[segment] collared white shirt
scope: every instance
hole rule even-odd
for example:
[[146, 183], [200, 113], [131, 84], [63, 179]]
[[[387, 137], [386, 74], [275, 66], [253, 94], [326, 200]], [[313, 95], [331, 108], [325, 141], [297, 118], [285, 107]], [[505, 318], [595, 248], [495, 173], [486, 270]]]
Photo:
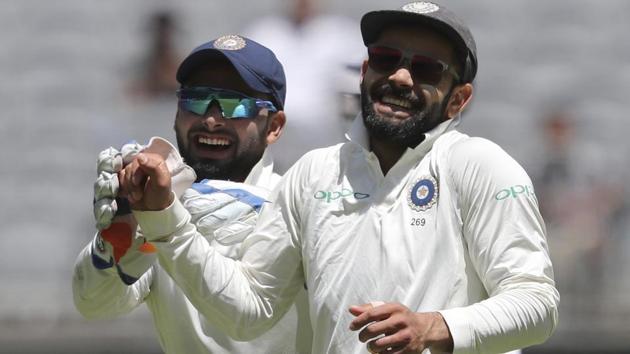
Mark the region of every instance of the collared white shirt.
[[[524, 170], [503, 150], [488, 140], [470, 137], [455, 130], [457, 120], [444, 122], [427, 134], [425, 140], [414, 149], [408, 149], [385, 176], [376, 157], [368, 148], [366, 130], [358, 119], [348, 135], [349, 142], [309, 152], [288, 171], [274, 192], [273, 204], [263, 210], [255, 231], [248, 239], [242, 261], [233, 262], [219, 256], [211, 249], [203, 249], [199, 255], [189, 253], [204, 247], [188, 220], [186, 212], [177, 201], [164, 211], [135, 213], [147, 237], [156, 241], [161, 264], [182, 286], [187, 295], [208, 304], [202, 311], [209, 317], [231, 319], [216, 325], [236, 336], [246, 338], [256, 331], [263, 331], [274, 323], [274, 315], [283, 313], [302, 284], [307, 283], [311, 318], [314, 332], [313, 353], [366, 353], [366, 347], [348, 327], [353, 318], [348, 311], [349, 306], [373, 301], [400, 302], [414, 311], [441, 311], [453, 336], [455, 353], [498, 353], [539, 343], [548, 338], [556, 327], [559, 296], [554, 284], [552, 267], [546, 244], [544, 224], [540, 216], [531, 182]], [[192, 284], [185, 279], [204, 279]]]

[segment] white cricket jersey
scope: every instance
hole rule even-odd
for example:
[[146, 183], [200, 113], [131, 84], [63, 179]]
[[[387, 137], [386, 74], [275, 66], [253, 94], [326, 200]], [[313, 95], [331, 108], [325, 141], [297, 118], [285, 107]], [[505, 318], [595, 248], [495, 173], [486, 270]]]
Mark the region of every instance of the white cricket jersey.
[[523, 169], [503, 150], [488, 140], [470, 137], [455, 130], [458, 120], [446, 121], [425, 135], [425, 140], [414, 149], [408, 149], [386, 175], [382, 174], [377, 157], [368, 148], [367, 133], [359, 117], [348, 135], [349, 142], [309, 152], [288, 171], [274, 192], [273, 203], [264, 208], [254, 232], [244, 244], [245, 254], [241, 261], [234, 261], [221, 256], [201, 239], [189, 221], [190, 216], [177, 200], [164, 211], [136, 212], [135, 216], [149, 239], [154, 240], [161, 264], [188, 296], [206, 304], [201, 311], [210, 319], [225, 319], [213, 323], [235, 336], [246, 338], [273, 325], [275, 317], [284, 313], [303, 283], [307, 284], [311, 319], [314, 333], [312, 353], [367, 353], [366, 346], [358, 340], [358, 333], [348, 329], [353, 317], [348, 311], [349, 306], [375, 301], [400, 302], [414, 311], [441, 311], [452, 333], [455, 353], [499, 353], [539, 343], [550, 337], [557, 323], [559, 295], [554, 285], [552, 266], [547, 249], [544, 225], [539, 213], [531, 181]]
[[[205, 319], [168, 274], [157, 264], [148, 270], [137, 282], [127, 287], [120, 279], [114, 267], [104, 270], [95, 269], [91, 261], [91, 248], [89, 244], [78, 257], [73, 280], [73, 288], [76, 305], [83, 315], [89, 318], [106, 318], [127, 313], [144, 302], [151, 312], [161, 345], [165, 352], [174, 354], [187, 353], [278, 353], [283, 354], [308, 353], [310, 349], [311, 335], [306, 295], [303, 289], [296, 299], [296, 303], [270, 331], [255, 339], [248, 342], [236, 341]], [[273, 172], [273, 163], [269, 154], [265, 153], [246, 179], [245, 183], [272, 189], [281, 177]], [[240, 243], [219, 244], [214, 240], [204, 242], [218, 248], [222, 255], [236, 257], [240, 254]]]

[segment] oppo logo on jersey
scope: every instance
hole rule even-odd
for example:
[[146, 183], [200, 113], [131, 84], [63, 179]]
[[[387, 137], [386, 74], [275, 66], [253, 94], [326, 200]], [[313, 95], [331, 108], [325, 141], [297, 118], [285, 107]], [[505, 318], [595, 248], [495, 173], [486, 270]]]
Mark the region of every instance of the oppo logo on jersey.
[[524, 195], [528, 197], [530, 196], [534, 196], [534, 191], [532, 186], [528, 185], [515, 185], [508, 188], [500, 190], [495, 196], [495, 200], [501, 201], [510, 198], [516, 198], [520, 195]]
[[358, 200], [365, 199], [371, 196], [368, 194], [357, 192], [353, 192], [352, 190], [345, 188], [340, 191], [318, 191], [314, 194], [314, 198], [320, 200], [324, 200], [328, 203], [335, 200], [353, 197]]

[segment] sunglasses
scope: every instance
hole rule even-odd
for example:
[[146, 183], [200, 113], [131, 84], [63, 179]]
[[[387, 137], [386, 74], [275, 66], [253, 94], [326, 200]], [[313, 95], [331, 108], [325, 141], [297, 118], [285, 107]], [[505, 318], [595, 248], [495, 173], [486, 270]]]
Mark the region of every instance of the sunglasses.
[[223, 118], [228, 119], [249, 119], [257, 117], [261, 109], [266, 109], [270, 112], [277, 112], [278, 110], [272, 102], [259, 99], [248, 96], [239, 92], [228, 90], [209, 87], [184, 87], [176, 91], [179, 107], [183, 110], [197, 115], [204, 116], [212, 103], [216, 101], [222, 112]]
[[457, 80], [459, 80], [459, 76], [453, 67], [440, 60], [423, 55], [384, 46], [368, 46], [368, 66], [379, 73], [389, 73], [394, 71], [406, 63], [414, 81], [427, 84], [434, 85], [438, 84], [441, 80], [444, 73], [448, 72]]

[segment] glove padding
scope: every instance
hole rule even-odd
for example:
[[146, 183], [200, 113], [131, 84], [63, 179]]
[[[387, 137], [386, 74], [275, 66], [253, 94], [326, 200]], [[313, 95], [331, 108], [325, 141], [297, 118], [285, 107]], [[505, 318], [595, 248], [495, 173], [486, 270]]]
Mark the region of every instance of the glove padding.
[[260, 211], [269, 198], [270, 191], [263, 188], [240, 183], [218, 180], [204, 180], [199, 183], [195, 183], [185, 191], [180, 199], [183, 205], [189, 212], [191, 216], [191, 221], [196, 227], [198, 232], [204, 236], [210, 243], [219, 246], [219, 251], [224, 255], [235, 259], [240, 252], [240, 244], [252, 231], [256, 223]]
[[92, 261], [95, 267], [101, 269], [107, 269], [115, 265], [121, 280], [129, 285], [133, 283], [152, 266], [155, 261], [155, 247], [149, 243], [140, 235], [136, 233], [137, 225], [126, 198], [116, 198], [119, 190], [118, 172], [129, 163], [141, 152], [157, 153], [163, 157], [171, 174], [172, 188], [176, 195], [180, 195], [196, 178], [194, 171], [185, 164], [175, 147], [164, 139], [154, 136], [146, 147], [134, 142], [124, 145], [120, 151], [110, 147], [99, 154], [97, 165], [98, 178], [94, 185], [94, 215], [98, 232], [93, 243], [92, 252]]
[[[171, 176], [173, 192], [178, 196], [193, 183], [196, 177], [193, 169], [185, 164], [176, 148], [165, 139], [158, 137], [153, 137], [146, 146], [133, 142], [126, 144], [119, 151], [111, 147], [99, 153], [97, 164], [97, 179], [94, 185], [94, 196], [93, 211], [97, 230], [103, 230], [110, 225], [120, 206], [121, 200], [116, 200], [119, 189], [118, 173], [141, 152], [156, 153], [163, 157]], [[130, 211], [125, 210], [128, 214]]]
[[119, 185], [118, 174], [126, 164], [130, 163], [136, 155], [142, 151], [145, 147], [135, 142], [132, 142], [124, 145], [120, 152], [112, 147], [100, 152], [97, 161], [97, 179], [94, 185], [94, 194], [93, 209], [96, 228], [100, 230], [106, 229], [111, 223], [118, 210], [118, 205], [121, 200], [115, 200], [119, 190]]

